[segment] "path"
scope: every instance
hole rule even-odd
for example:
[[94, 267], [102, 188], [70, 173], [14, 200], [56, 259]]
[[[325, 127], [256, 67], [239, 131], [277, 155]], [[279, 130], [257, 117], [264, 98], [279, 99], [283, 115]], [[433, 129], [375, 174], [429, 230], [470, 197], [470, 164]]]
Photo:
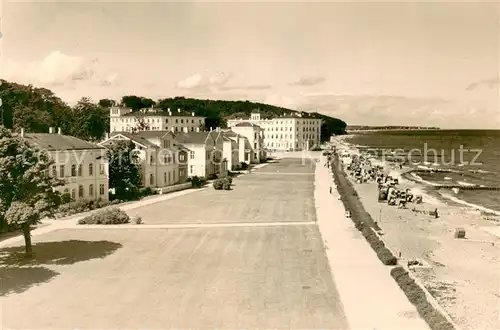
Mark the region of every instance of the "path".
[[[334, 188], [332, 196], [329, 192], [329, 188], [333, 183], [330, 170], [322, 166], [317, 166], [315, 174], [315, 197], [319, 228], [326, 245], [326, 253], [333, 273], [349, 324], [351, 329], [375, 329], [394, 330], [405, 329], [424, 330], [429, 328], [390, 275], [391, 267], [384, 266], [361, 234], [354, 226], [351, 220], [344, 217], [345, 209]], [[324, 163], [323, 157], [320, 164]]]

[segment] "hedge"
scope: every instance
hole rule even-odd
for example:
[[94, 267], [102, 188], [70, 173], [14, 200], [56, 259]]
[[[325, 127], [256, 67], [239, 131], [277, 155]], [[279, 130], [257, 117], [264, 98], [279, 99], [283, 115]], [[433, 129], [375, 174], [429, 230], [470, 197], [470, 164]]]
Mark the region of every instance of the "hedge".
[[455, 328], [453, 324], [446, 319], [429, 301], [425, 292], [415, 281], [409, 274], [407, 270], [400, 266], [391, 269], [391, 275], [405, 294], [410, 302], [416, 307], [419, 314], [426, 322], [432, 330], [454, 330]]
[[392, 266], [397, 265], [397, 259], [373, 230], [380, 230], [380, 227], [374, 222], [369, 213], [365, 210], [354, 189], [346, 177], [338, 161], [338, 158], [335, 156], [331, 163], [332, 172], [336, 186], [346, 210], [350, 212], [352, 220], [356, 227], [363, 235], [384, 265]]
[[101, 224], [105, 225], [110, 224], [125, 224], [130, 222], [130, 219], [127, 213], [116, 207], [112, 207], [110, 208], [106, 208], [98, 211], [78, 221], [78, 224]]

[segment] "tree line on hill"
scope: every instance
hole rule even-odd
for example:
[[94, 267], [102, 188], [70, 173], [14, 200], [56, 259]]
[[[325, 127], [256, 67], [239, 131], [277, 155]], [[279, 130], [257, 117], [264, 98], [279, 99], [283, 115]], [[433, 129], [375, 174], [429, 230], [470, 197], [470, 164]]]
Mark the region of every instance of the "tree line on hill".
[[0, 97], [2, 101], [0, 121], [5, 127], [18, 132], [22, 127], [27, 132], [41, 133], [49, 131], [49, 127], [60, 127], [63, 133], [87, 140], [101, 140], [109, 129], [109, 106], [122, 106], [130, 108], [134, 111], [153, 107], [165, 110], [179, 108], [190, 112], [194, 111], [197, 115], [206, 117], [204, 127], [227, 127], [227, 119], [234, 118], [248, 117], [252, 111], [259, 109], [262, 118], [277, 117], [294, 113], [299, 113], [306, 118], [321, 118], [325, 122], [322, 126], [322, 139], [327, 141], [332, 134], [345, 134], [346, 125], [344, 121], [314, 112], [300, 112], [271, 105], [246, 101], [205, 100], [181, 97], [160, 99], [156, 101], [150, 98], [133, 95], [123, 96], [119, 101], [108, 99], [102, 99], [96, 102], [84, 97], [73, 106], [67, 104], [49, 89], [9, 82], [0, 79]]

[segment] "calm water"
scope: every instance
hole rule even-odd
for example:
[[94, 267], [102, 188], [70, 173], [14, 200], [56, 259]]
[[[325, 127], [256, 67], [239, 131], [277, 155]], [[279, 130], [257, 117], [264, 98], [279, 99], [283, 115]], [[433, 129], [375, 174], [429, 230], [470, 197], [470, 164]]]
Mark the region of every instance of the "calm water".
[[[433, 131], [389, 131], [369, 132], [353, 135], [346, 140], [350, 143], [360, 145], [366, 150], [386, 159], [404, 159], [413, 165], [452, 170], [452, 173], [419, 174], [423, 179], [433, 182], [451, 184], [455, 183], [484, 185], [489, 186], [500, 186], [500, 130], [437, 130]], [[455, 197], [474, 204], [500, 211], [500, 195], [499, 191], [461, 190]]]

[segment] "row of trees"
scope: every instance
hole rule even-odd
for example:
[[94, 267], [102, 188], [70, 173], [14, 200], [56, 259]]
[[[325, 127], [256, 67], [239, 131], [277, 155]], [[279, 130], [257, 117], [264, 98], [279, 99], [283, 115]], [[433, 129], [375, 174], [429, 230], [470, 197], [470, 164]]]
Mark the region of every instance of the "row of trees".
[[[123, 106], [128, 107], [135, 111], [145, 108], [157, 107], [164, 110], [180, 108], [189, 111], [193, 111], [198, 115], [206, 117], [204, 127], [226, 127], [226, 120], [230, 118], [248, 116], [253, 110], [259, 109], [262, 117], [274, 117], [289, 114], [295, 111], [266, 104], [244, 101], [204, 100], [181, 97], [166, 98], [155, 101], [149, 98], [132, 95], [123, 96], [119, 101], [104, 99], [94, 102], [87, 98], [83, 98], [75, 105], [71, 107], [49, 90], [0, 80], [0, 94], [3, 104], [0, 110], [3, 111], [3, 126], [17, 130], [22, 127], [28, 132], [48, 132], [49, 127], [60, 127], [64, 134], [72, 135], [87, 140], [97, 140], [102, 139], [109, 128], [109, 106]], [[301, 112], [303, 117], [320, 118], [324, 120], [324, 124], [322, 128], [322, 137], [327, 140], [331, 134], [345, 134], [346, 123], [338, 119], [315, 113]]]

